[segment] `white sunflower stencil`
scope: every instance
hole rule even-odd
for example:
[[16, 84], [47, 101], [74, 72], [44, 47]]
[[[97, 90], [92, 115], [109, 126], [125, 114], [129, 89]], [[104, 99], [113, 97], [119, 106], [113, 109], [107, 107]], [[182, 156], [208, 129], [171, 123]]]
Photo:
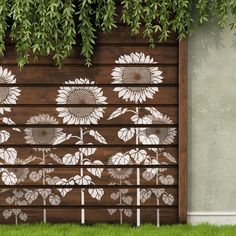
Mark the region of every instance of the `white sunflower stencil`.
[[[39, 127], [35, 128], [27, 128], [23, 131], [25, 131], [25, 137], [26, 143], [33, 145], [53, 145], [60, 138], [64, 136], [64, 133], [62, 132], [63, 128], [51, 127]], [[35, 124], [44, 125], [52, 125], [60, 123], [56, 120], [56, 118], [47, 114], [40, 114], [35, 116], [29, 117], [31, 118], [27, 120], [26, 124], [31, 125], [37, 125]], [[35, 150], [49, 152], [51, 148], [35, 148]]]
[[[89, 79], [85, 78], [79, 78], [81, 79], [75, 78], [77, 79], [66, 81], [64, 86], [58, 90], [58, 95], [56, 100], [58, 104], [72, 104], [83, 105], [88, 104], [90, 105], [107, 104], [107, 99], [103, 94], [102, 89], [96, 86], [94, 81], [90, 81]], [[55, 109], [59, 112], [58, 116], [63, 118], [63, 123], [70, 124], [97, 124], [99, 120], [103, 117], [104, 109], [103, 107], [95, 107], [90, 106], [86, 107], [59, 107]], [[74, 87], [70, 87], [66, 86], [66, 84], [74, 85], [83, 85], [80, 87], [76, 86]], [[93, 86], [85, 86], [86, 84], [89, 85], [95, 85]]]
[[[0, 87], [0, 104], [4, 104], [9, 105], [13, 104], [14, 105], [18, 99], [18, 98], [20, 95], [21, 90], [17, 87]], [[11, 72], [11, 71], [6, 68], [4, 70], [4, 68], [0, 66], [0, 83], [3, 84], [15, 84], [16, 82], [15, 74], [14, 76]], [[5, 113], [3, 112], [9, 112], [11, 111], [11, 107], [0, 107], [0, 113], [3, 114]]]
[[[128, 55], [124, 55], [119, 57], [116, 61], [117, 64], [126, 64], [130, 66], [125, 67], [123, 66], [114, 68], [111, 74], [113, 79], [112, 83], [115, 84], [127, 85], [128, 84], [145, 84], [145, 87], [115, 87], [113, 91], [118, 92], [118, 97], [123, 99], [127, 101], [133, 101], [136, 103], [140, 103], [144, 102], [148, 99], [153, 99], [154, 94], [159, 91], [158, 87], [153, 87], [150, 85], [156, 85], [162, 82], [163, 77], [161, 76], [162, 72], [159, 70], [158, 66], [155, 66], [156, 63], [153, 58], [148, 55], [147, 56], [143, 53], [136, 53], [138, 52]], [[149, 64], [154, 66], [132, 67], [132, 64]]]

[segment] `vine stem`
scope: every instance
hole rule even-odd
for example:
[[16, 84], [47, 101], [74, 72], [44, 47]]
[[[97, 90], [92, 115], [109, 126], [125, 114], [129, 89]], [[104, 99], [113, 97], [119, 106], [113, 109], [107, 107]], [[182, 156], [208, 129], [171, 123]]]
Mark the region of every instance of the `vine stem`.
[[[137, 188], [137, 194], [136, 198], [138, 199], [136, 199], [137, 203], [136, 201], [137, 206], [140, 206], [140, 188]], [[136, 183], [139, 187], [140, 183], [140, 168], [137, 168], [137, 172], [136, 175], [137, 173], [136, 179], [137, 183]], [[136, 225], [139, 226], [140, 226], [140, 208], [138, 208], [137, 211], [137, 220]], [[136, 145], [140, 144], [139, 143], [138, 136], [139, 129], [138, 128], [134, 129], [136, 130]], [[136, 107], [136, 113], [139, 117], [139, 107]], [[136, 150], [138, 151], [138, 147]]]
[[[44, 207], [43, 212], [43, 222], [46, 223], [47, 219], [47, 211]], [[45, 185], [45, 171], [43, 167], [42, 171], [43, 179], [43, 185]], [[45, 165], [46, 164], [45, 157], [45, 151], [44, 150], [42, 151], [43, 157], [43, 164]], [[46, 206], [46, 201], [43, 197], [43, 205]]]
[[[85, 210], [83, 207], [81, 210], [81, 224], [85, 224]], [[84, 205], [85, 204], [84, 199], [84, 193], [85, 189], [81, 189], [81, 205]], [[80, 138], [83, 144], [83, 138], [84, 134], [83, 132], [83, 128], [80, 128]], [[80, 156], [80, 164], [83, 165], [83, 154], [81, 151]], [[83, 169], [82, 167], [80, 173], [82, 179], [83, 177]]]
[[[157, 209], [157, 225], [159, 228], [160, 224], [160, 211], [161, 210]], [[159, 171], [157, 167], [156, 180], [156, 185], [160, 184], [159, 183], [159, 178], [158, 180], [159, 175], [158, 177]], [[159, 158], [158, 151], [157, 149], [156, 156], [156, 157], [159, 164]], [[157, 198], [157, 206], [159, 206], [159, 198]]]

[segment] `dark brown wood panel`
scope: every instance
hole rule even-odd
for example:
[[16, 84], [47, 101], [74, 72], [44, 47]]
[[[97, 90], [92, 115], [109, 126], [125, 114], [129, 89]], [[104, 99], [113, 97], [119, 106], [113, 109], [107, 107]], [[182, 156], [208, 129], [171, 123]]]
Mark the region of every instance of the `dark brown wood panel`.
[[[59, 127], [55, 128], [49, 127], [43, 127], [33, 128], [29, 127], [22, 130], [22, 132], [16, 132], [3, 144], [8, 145], [18, 145], [22, 144], [39, 145], [48, 145], [48, 144], [56, 146], [60, 144], [81, 145], [88, 145], [88, 147], [93, 147], [93, 145], [136, 145], [140, 147], [147, 145], [153, 145], [164, 144], [170, 139], [172, 144], [177, 144], [178, 140], [176, 137], [177, 133], [177, 129], [174, 127], [147, 127], [125, 128], [119, 127], [119, 128], [110, 126], [105, 128], [95, 127], [91, 129], [86, 127], [79, 129], [75, 126], [67, 126], [63, 128]], [[168, 139], [167, 138], [160, 136], [168, 132], [172, 133]], [[4, 128], [4, 131], [9, 133], [12, 132], [12, 128]], [[63, 138], [61, 141], [63, 134], [67, 135], [67, 138]], [[52, 132], [56, 135], [50, 136]], [[83, 132], [83, 135], [81, 136], [80, 132]], [[160, 138], [157, 138], [159, 134]]]
[[[17, 78], [17, 84], [36, 84], [34, 85], [41, 84], [63, 84], [65, 80], [72, 80], [76, 78], [88, 78], [92, 81], [94, 81], [98, 84], [110, 84], [113, 80], [111, 74], [115, 66], [119, 66], [118, 64], [113, 66], [93, 66], [88, 68], [86, 67], [70, 66], [66, 66], [59, 70], [56, 66], [46, 66], [39, 69], [37, 66], [26, 65], [24, 69], [20, 70], [18, 67], [12, 66], [7, 66]], [[158, 66], [159, 70], [161, 71], [164, 78], [161, 84], [178, 84], [178, 66], [170, 66]], [[127, 65], [127, 67], [133, 67], [131, 66]]]
[[[47, 114], [51, 116], [57, 117], [57, 121], [59, 125], [63, 123], [63, 119], [59, 117], [55, 107], [39, 107], [30, 106], [26, 107], [13, 107], [12, 110], [11, 119], [16, 123], [14, 124], [21, 125], [26, 124], [30, 117], [34, 116], [38, 116], [40, 114]], [[136, 106], [131, 106], [127, 108], [127, 110], [131, 110], [124, 115], [123, 115], [116, 117], [113, 119], [108, 119], [113, 112], [117, 109], [117, 106], [113, 106], [107, 107], [105, 105], [104, 109], [105, 111], [102, 118], [100, 119], [99, 124], [102, 125], [114, 125], [121, 124], [129, 126], [127, 125], [134, 125], [134, 123], [131, 119], [134, 115], [135, 114], [131, 111], [135, 111]], [[174, 124], [178, 124], [178, 108], [176, 107], [164, 107], [152, 106], [156, 109], [165, 116], [166, 116], [167, 121], [173, 121], [170, 123]], [[148, 116], [150, 115], [147, 109], [145, 109], [149, 107], [145, 106], [147, 107], [140, 107], [139, 111], [141, 117]], [[0, 121], [0, 127], [4, 125], [5, 125], [4, 122]], [[126, 108], [125, 104], [121, 106], [120, 107]]]
[[[109, 46], [99, 46], [95, 48], [94, 55], [91, 63], [98, 65], [107, 64], [115, 64], [115, 60], [117, 60], [120, 55], [129, 54], [133, 52], [142, 52], [146, 54], [144, 55], [149, 55], [154, 58], [160, 64], [178, 64], [178, 47], [158, 47], [154, 50], [146, 46], [134, 47], [130, 46], [121, 46], [117, 47]], [[0, 57], [0, 64], [4, 65], [5, 64], [16, 64], [16, 52], [14, 47], [8, 46], [5, 53], [4, 57]], [[69, 64], [84, 65], [84, 58], [80, 54], [80, 48], [75, 48], [73, 52], [69, 58], [64, 60], [64, 64]], [[42, 57], [42, 56], [37, 58], [33, 57], [30, 58], [30, 64], [38, 65], [43, 64], [54, 64], [53, 59], [46, 57]]]
[[84, 59], [80, 54], [80, 48], [76, 47], [70, 57], [64, 61], [65, 67], [61, 69], [56, 68], [51, 57], [30, 58], [30, 63], [21, 71], [17, 67], [15, 45], [8, 41], [5, 56], [0, 58], [0, 147], [0, 223], [9, 224], [44, 222], [74, 222], [83, 224], [104, 223], [127, 223], [138, 226], [145, 223], [163, 224], [186, 223], [186, 41], [178, 42], [177, 37], [173, 32], [167, 43], [158, 43], [156, 48], [152, 49], [142, 35], [130, 36], [128, 27], [121, 25], [108, 35], [98, 33], [97, 44], [92, 61], [94, 66], [88, 68], [84, 66]]
[[[42, 150], [34, 149], [30, 145], [27, 147], [19, 147], [15, 148], [17, 154], [20, 158], [13, 163], [18, 166], [31, 165], [39, 165], [42, 161], [43, 155]], [[153, 149], [142, 147], [142, 148], [147, 154], [153, 158], [158, 154], [158, 160], [160, 165], [174, 165], [178, 164], [178, 147], [169, 147], [158, 149]], [[56, 148], [50, 149], [45, 150], [46, 154], [45, 165], [61, 165], [65, 168], [68, 167], [64, 165], [63, 158], [64, 157], [69, 154], [73, 156], [79, 151], [85, 150], [77, 147], [72, 148], [60, 147], [57, 146]], [[124, 146], [109, 148], [105, 145], [104, 147], [97, 147], [92, 155], [93, 159], [92, 162], [95, 160], [99, 160], [105, 165], [111, 165], [111, 159], [114, 154], [119, 153], [129, 153], [132, 149]], [[12, 165], [6, 161], [2, 160], [2, 165]], [[153, 164], [157, 165], [157, 163], [146, 163], [142, 162], [143, 165], [148, 165]], [[75, 169], [80, 164], [78, 160], [78, 163], [73, 163]], [[138, 164], [136, 163], [132, 163], [132, 166]], [[69, 168], [73, 168], [70, 164]], [[8, 148], [13, 148], [13, 146]]]
[[[46, 87], [40, 86], [42, 87], [19, 87], [22, 93], [17, 102], [17, 104], [25, 104], [29, 105], [36, 104], [45, 104], [49, 105], [58, 104], [56, 101], [59, 87]], [[178, 104], [178, 89], [175, 87], [163, 87], [158, 89], [160, 91], [153, 95], [153, 99], [147, 100], [146, 98], [143, 104], [154, 104], [152, 105], [161, 104], [169, 104], [173, 105]], [[103, 95], [106, 99], [104, 105], [107, 104], [109, 98], [109, 104], [121, 105], [130, 104], [135, 104], [135, 100], [129, 100], [125, 101], [124, 99], [118, 97], [118, 92], [114, 91], [114, 88], [110, 87], [100, 87], [103, 91]], [[70, 103], [72, 105], [81, 105], [79, 104], [85, 105], [84, 103], [93, 105], [93, 99], [89, 104], [90, 100], [88, 96], [88, 101], [82, 99], [79, 93], [84, 92], [83, 86], [81, 88], [76, 87], [78, 92], [74, 93], [75, 94], [71, 96], [79, 96], [77, 97], [73, 97], [74, 99], [68, 101], [70, 94], [69, 94], [67, 99], [65, 98], [64, 102], [60, 102], [61, 105]], [[131, 89], [142, 89], [138, 87], [136, 87], [131, 87]], [[71, 88], [66, 86], [61, 87], [63, 88]], [[127, 89], [127, 94], [129, 93], [130, 89]], [[95, 89], [97, 87], [90, 87]], [[99, 100], [97, 104], [99, 106]], [[118, 86], [121, 88], [123, 86]]]

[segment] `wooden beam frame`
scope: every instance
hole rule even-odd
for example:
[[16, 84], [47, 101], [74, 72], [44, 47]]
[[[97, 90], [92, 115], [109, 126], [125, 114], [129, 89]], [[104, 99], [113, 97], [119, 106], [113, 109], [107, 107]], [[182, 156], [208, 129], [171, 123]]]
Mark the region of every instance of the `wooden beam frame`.
[[186, 223], [187, 219], [187, 193], [186, 189], [187, 185], [187, 39], [184, 39], [179, 42], [179, 175], [178, 173], [179, 181], [179, 190], [178, 194], [179, 200], [179, 207], [178, 211], [179, 223]]

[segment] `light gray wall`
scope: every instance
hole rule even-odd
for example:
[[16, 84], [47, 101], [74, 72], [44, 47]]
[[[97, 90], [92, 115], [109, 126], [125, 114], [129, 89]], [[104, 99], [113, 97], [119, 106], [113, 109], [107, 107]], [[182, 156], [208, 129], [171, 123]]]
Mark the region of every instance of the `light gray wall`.
[[225, 212], [232, 211], [236, 211], [236, 34], [228, 28], [221, 32], [215, 24], [209, 24], [203, 27], [198, 27], [188, 40], [188, 212], [210, 211], [221, 211]]

